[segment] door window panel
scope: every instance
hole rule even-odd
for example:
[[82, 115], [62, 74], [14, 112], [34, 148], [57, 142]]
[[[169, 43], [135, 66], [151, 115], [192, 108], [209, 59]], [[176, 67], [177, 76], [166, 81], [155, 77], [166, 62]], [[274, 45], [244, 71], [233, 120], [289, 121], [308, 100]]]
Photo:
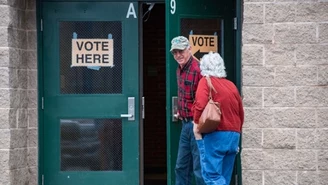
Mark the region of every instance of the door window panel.
[[[60, 37], [59, 49], [60, 53], [60, 90], [61, 94], [122, 94], [122, 30], [122, 26], [120, 21], [65, 21], [60, 23], [59, 27]], [[86, 67], [71, 67], [72, 61], [72, 43], [73, 33], [77, 33], [77, 39], [108, 39], [110, 33], [114, 42], [113, 55], [114, 67], [102, 67], [98, 69], [93, 69]]]
[[60, 154], [61, 162], [61, 171], [122, 171], [122, 123], [121, 119], [60, 119], [60, 142], [61, 156]]

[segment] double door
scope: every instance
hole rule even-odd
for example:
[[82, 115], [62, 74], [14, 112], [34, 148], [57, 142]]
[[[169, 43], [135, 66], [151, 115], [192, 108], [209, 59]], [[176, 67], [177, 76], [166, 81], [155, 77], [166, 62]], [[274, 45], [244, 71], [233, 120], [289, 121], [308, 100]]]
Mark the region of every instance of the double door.
[[[142, 184], [142, 153], [141, 149], [142, 131], [142, 86], [140, 52], [140, 27], [142, 19], [140, 13], [141, 2], [114, 2], [102, 0], [98, 2], [85, 0], [66, 2], [62, 0], [47, 1], [41, 2], [42, 20], [42, 26], [41, 69], [40, 106], [40, 161], [39, 182], [48, 185], [135, 185]], [[179, 34], [194, 39], [194, 55], [199, 58], [206, 52], [201, 49], [205, 43], [200, 39], [215, 36], [216, 42], [215, 48], [224, 58], [226, 65], [229, 79], [237, 83], [235, 51], [235, 30], [234, 20], [236, 11], [234, 1], [188, 0], [165, 0], [166, 31], [166, 67], [165, 78], [166, 84], [166, 105], [167, 165], [167, 181], [169, 185], [174, 184], [174, 169], [181, 125], [172, 118], [175, 109], [172, 99], [177, 93], [175, 72], [177, 65], [169, 51], [171, 39]], [[157, 1], [153, 3], [165, 3]]]

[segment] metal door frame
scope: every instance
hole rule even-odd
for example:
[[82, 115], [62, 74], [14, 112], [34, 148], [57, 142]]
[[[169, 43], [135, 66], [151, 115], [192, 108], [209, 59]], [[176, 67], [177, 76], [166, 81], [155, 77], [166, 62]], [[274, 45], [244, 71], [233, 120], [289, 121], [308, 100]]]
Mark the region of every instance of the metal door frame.
[[[41, 89], [43, 89], [43, 69], [43, 61], [42, 62], [43, 51], [42, 47], [43, 41], [43, 34], [41, 29], [42, 25], [41, 17], [42, 19], [41, 3], [47, 1], [51, 1], [66, 2], [69, 0], [36, 0], [36, 17], [37, 39], [37, 58], [38, 80], [38, 142], [38, 174], [42, 174], [44, 167], [42, 161], [43, 161], [43, 157], [42, 153], [43, 149], [43, 125], [42, 120], [43, 120], [42, 107], [42, 99], [43, 93]], [[235, 0], [236, 2], [237, 31], [236, 32], [235, 37], [236, 59], [235, 57], [236, 65], [236, 84], [242, 95], [241, 84], [242, 72], [241, 67], [242, 57], [241, 59], [242, 52], [242, 48], [241, 44], [242, 40], [242, 28], [243, 12], [242, 14], [243, 6], [243, 1], [239, 0]], [[139, 50], [139, 57], [140, 65], [143, 66], [142, 62], [143, 56], [141, 54], [143, 50], [142, 43], [142, 26], [140, 26], [139, 33], [139, 41], [140, 45]], [[144, 169], [143, 168], [143, 151], [143, 137], [140, 140], [140, 170]], [[165, 0], [155, 0], [147, 1], [135, 0], [131, 0], [131, 2], [137, 1], [144, 2], [156, 2], [165, 3]], [[38, 175], [38, 184], [43, 184], [43, 179], [41, 175]], [[117, 2], [122, 0], [95, 0], [95, 2], [108, 1], [115, 1]], [[142, 96], [142, 90], [143, 92], [142, 84], [143, 80], [141, 76], [140, 91], [141, 91], [140, 95]], [[140, 173], [140, 183], [143, 184], [143, 173]], [[238, 177], [238, 182], [241, 182], [242, 177], [241, 172]], [[91, 0], [70, 0], [70, 2], [78, 1], [82, 2]], [[241, 162], [239, 159], [238, 166], [239, 170], [241, 171]], [[143, 126], [143, 121], [144, 120], [140, 119], [140, 126]], [[140, 129], [140, 136], [143, 136], [143, 131], [144, 130]], [[142, 67], [140, 69], [140, 74], [143, 74]], [[139, 15], [139, 22], [143, 22], [142, 21]], [[142, 11], [140, 7], [138, 11]], [[139, 106], [142, 106], [141, 102]], [[167, 111], [171, 111], [169, 108]]]

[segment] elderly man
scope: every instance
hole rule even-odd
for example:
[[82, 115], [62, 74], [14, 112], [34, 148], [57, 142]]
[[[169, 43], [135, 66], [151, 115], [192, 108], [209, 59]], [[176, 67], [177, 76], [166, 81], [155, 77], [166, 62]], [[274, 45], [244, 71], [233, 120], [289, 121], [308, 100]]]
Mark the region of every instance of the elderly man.
[[179, 36], [172, 39], [171, 43], [171, 47], [170, 51], [177, 62], [179, 64], [176, 73], [177, 77], [178, 91], [178, 113], [177, 117], [182, 121], [182, 128], [180, 136], [178, 155], [175, 169], [176, 175], [176, 181], [175, 185], [192, 185], [192, 172], [194, 172], [195, 179], [197, 185], [201, 185], [205, 184], [201, 174], [199, 153], [193, 132], [193, 116], [191, 110], [194, 101], [198, 83], [201, 78], [199, 63], [197, 59], [193, 57], [191, 51], [191, 47], [187, 38], [182, 36]]

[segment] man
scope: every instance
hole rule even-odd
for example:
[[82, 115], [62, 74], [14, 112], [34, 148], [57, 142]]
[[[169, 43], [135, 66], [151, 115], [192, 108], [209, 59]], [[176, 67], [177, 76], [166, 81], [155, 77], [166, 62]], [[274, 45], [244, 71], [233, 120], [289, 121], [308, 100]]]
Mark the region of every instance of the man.
[[198, 185], [203, 185], [205, 184], [201, 174], [200, 161], [199, 153], [193, 132], [193, 116], [191, 110], [192, 105], [194, 101], [195, 96], [199, 80], [201, 79], [199, 64], [198, 60], [193, 57], [191, 51], [191, 47], [187, 38], [182, 36], [179, 36], [172, 39], [171, 44], [172, 44], [170, 50], [174, 58], [179, 65], [176, 72], [177, 77], [178, 91], [178, 112], [177, 116], [182, 122], [182, 127], [179, 144], [178, 155], [175, 169], [176, 177], [176, 181], [175, 185], [192, 185], [192, 172], [194, 172], [196, 183]]

